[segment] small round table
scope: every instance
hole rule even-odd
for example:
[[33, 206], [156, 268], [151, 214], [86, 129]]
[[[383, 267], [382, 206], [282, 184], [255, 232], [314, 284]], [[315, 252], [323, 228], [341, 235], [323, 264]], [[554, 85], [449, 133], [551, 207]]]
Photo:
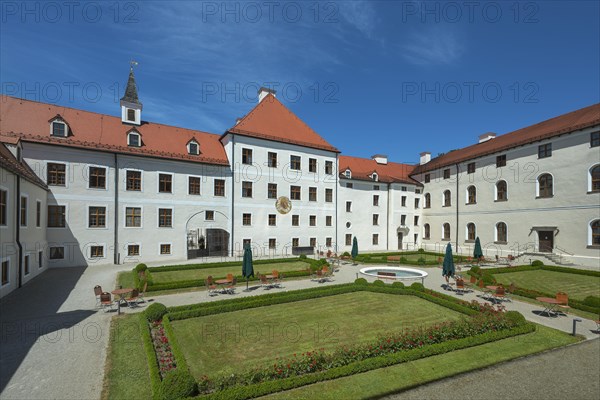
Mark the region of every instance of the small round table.
[[118, 306], [118, 315], [120, 315], [120, 309], [121, 303], [124, 299], [125, 295], [133, 291], [133, 288], [122, 288], [114, 290], [111, 292], [115, 297], [119, 295], [119, 298], [117, 302]]

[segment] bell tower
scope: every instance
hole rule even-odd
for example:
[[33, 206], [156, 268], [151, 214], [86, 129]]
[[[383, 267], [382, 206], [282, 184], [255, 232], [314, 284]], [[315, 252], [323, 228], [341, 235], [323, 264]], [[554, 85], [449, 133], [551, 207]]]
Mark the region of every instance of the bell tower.
[[130, 69], [129, 76], [124, 96], [120, 100], [122, 122], [128, 124], [141, 126], [141, 119], [142, 105], [138, 98], [137, 86], [135, 80], [133, 67], [139, 64], [137, 62], [132, 60], [130, 63]]

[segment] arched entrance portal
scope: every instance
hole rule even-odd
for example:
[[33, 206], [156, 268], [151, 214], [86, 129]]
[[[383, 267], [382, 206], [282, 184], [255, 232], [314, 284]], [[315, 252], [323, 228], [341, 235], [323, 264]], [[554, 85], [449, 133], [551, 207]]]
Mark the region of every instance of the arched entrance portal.
[[228, 224], [228, 219], [225, 214], [215, 211], [199, 211], [191, 216], [186, 223], [187, 241], [187, 259], [214, 256], [229, 256], [230, 233], [225, 228]]

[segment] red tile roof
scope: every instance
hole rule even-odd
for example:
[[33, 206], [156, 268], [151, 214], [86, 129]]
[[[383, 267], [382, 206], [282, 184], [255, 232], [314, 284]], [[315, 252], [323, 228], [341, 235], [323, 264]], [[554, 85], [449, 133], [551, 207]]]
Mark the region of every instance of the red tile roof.
[[[220, 135], [143, 121], [141, 127], [122, 123], [120, 117], [106, 115], [49, 104], [20, 99], [2, 95], [0, 99], [0, 135], [16, 138], [29, 142], [36, 142], [128, 154], [189, 161], [210, 164], [229, 165], [225, 151], [219, 140]], [[69, 125], [70, 135], [64, 139], [50, 136], [50, 122], [57, 114]], [[143, 146], [135, 148], [127, 146], [127, 133], [133, 126], [141, 135]], [[188, 155], [186, 144], [193, 136], [199, 142], [201, 154], [197, 155]]]
[[375, 160], [370, 159], [346, 156], [339, 156], [338, 162], [339, 168], [340, 178], [345, 179], [344, 173], [346, 169], [350, 169], [352, 174], [350, 179], [365, 180], [374, 182], [370, 176], [373, 172], [377, 173], [379, 182], [388, 183], [404, 183], [420, 185], [421, 184], [409, 177], [415, 166], [413, 165], [390, 162], [386, 164], [378, 164]]
[[47, 190], [47, 186], [25, 162], [19, 162], [8, 148], [3, 144], [6, 143], [15, 144], [8, 140], [4, 141], [4, 138], [0, 136], [0, 157], [0, 167], [1, 167], [40, 187]]
[[478, 143], [467, 147], [449, 152], [433, 159], [429, 163], [416, 167], [412, 175], [433, 170], [487, 155], [507, 150], [516, 147], [593, 126], [600, 124], [600, 103], [580, 109], [547, 120], [497, 137], [482, 143]]
[[330, 144], [286, 107], [272, 94], [269, 94], [258, 104], [238, 123], [228, 130], [223, 136], [229, 132], [234, 134], [298, 145], [306, 147], [320, 149], [339, 153], [339, 150]]

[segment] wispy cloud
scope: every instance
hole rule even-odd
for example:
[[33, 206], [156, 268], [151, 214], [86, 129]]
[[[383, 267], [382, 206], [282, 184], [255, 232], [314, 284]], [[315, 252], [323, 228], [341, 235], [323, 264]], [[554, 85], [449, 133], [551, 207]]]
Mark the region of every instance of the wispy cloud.
[[339, 14], [346, 22], [369, 38], [374, 38], [375, 33], [375, 29], [377, 22], [375, 9], [373, 8], [373, 4], [366, 1], [344, 1], [335, 3], [339, 10]]
[[430, 65], [450, 65], [456, 63], [466, 51], [466, 45], [461, 35], [455, 30], [438, 25], [427, 30], [412, 33], [405, 44], [401, 45], [403, 56], [406, 60], [414, 64], [423, 66]]

